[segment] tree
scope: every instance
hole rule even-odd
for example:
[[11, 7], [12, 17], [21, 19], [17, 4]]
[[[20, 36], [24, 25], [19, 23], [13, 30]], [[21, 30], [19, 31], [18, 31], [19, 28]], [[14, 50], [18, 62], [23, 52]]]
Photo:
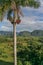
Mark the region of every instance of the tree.
[[25, 61], [24, 64], [25, 65], [31, 65], [33, 64], [29, 61]]
[[[2, 21], [4, 17], [4, 16], [7, 12], [7, 18], [13, 25], [14, 38], [14, 54], [15, 60], [14, 65], [17, 65], [17, 61], [16, 52], [16, 24], [20, 23], [21, 19], [20, 21], [20, 16], [18, 15], [22, 15], [21, 9], [20, 6], [24, 6], [22, 7], [27, 6], [28, 6], [32, 7], [37, 8], [41, 5], [40, 4], [38, 1], [34, 0], [0, 0], [0, 20]], [[10, 15], [13, 14], [13, 16]]]
[[18, 65], [23, 65], [21, 60], [19, 60], [18, 63]]

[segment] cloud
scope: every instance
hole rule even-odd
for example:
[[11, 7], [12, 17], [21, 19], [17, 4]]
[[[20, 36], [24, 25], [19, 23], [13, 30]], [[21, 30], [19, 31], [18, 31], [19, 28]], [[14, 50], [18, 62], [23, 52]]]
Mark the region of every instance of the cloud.
[[32, 18], [28, 17], [25, 16], [21, 18], [21, 24], [24, 24], [22, 25], [27, 24], [34, 24], [35, 23], [34, 20], [35, 17], [30, 17]]
[[40, 0], [41, 4], [42, 7], [43, 5], [43, 0]]
[[[38, 16], [32, 16], [34, 17], [30, 16], [32, 17], [25, 16], [23, 17], [21, 17], [21, 22], [18, 26], [17, 24], [17, 29], [18, 33], [20, 31], [26, 30], [27, 31], [32, 31], [38, 29], [42, 29], [43, 31], [43, 21], [36, 21], [37, 17]], [[5, 20], [4, 19], [4, 23], [1, 27], [1, 30], [6, 31], [13, 31], [13, 26], [9, 21]], [[2, 23], [3, 23], [3, 22], [2, 21]]]
[[[27, 7], [22, 7], [24, 15], [25, 16], [27, 16], [31, 18], [31, 17], [38, 21], [43, 21], [43, 6], [40, 6], [40, 7], [36, 9], [32, 7], [33, 8]], [[43, 0], [39, 0], [42, 2], [43, 2]], [[41, 2], [41, 4], [42, 4], [42, 3]]]
[[4, 31], [9, 30], [9, 27], [3, 26], [1, 27]]
[[25, 17], [20, 19], [23, 20], [21, 22], [18, 26], [17, 24], [17, 29], [18, 33], [20, 31], [26, 30], [27, 31], [31, 31], [39, 29], [37, 30], [43, 30], [43, 21], [35, 21], [35, 19], [32, 19], [35, 17], [28, 18], [30, 17]]
[[[38, 29], [39, 29], [43, 30], [43, 0], [40, 0], [41, 4], [41, 6], [40, 7], [36, 9], [32, 7], [33, 8], [27, 7], [21, 7], [22, 11], [24, 15], [24, 17], [21, 17], [21, 22], [18, 26], [17, 24], [17, 31], [27, 30], [28, 31], [32, 31]], [[0, 23], [0, 30], [9, 31], [13, 30], [13, 26], [10, 21], [8, 21], [5, 17], [2, 23]]]
[[1, 26], [1, 30], [5, 31], [9, 31], [11, 29], [9, 27], [5, 26]]
[[38, 30], [43, 30], [43, 23], [38, 23], [40, 22], [36, 23], [38, 22], [35, 23], [31, 25], [32, 24], [22, 25], [21, 25], [17, 27], [17, 31], [21, 31], [25, 30], [29, 31]]
[[21, 31], [25, 30], [32, 31], [38, 29], [39, 31], [39, 29], [43, 30], [43, 0], [40, 0], [41, 4], [41, 6], [40, 7], [36, 9], [32, 7], [33, 8], [27, 7], [22, 7], [23, 15], [24, 13], [24, 18], [21, 18], [22, 21], [21, 22], [17, 27], [17, 31]]

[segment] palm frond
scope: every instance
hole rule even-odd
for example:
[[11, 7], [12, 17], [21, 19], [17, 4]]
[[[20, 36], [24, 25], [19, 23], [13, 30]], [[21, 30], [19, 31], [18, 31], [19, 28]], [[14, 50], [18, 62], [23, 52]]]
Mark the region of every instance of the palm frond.
[[10, 6], [9, 8], [10, 3], [7, 2], [10, 0], [7, 0], [3, 1], [5, 0], [0, 0], [0, 20], [2, 21], [4, 17], [4, 15], [5, 15], [7, 10], [9, 10]]
[[2, 21], [4, 17], [4, 11], [3, 6], [0, 10], [0, 20]]
[[12, 24], [13, 22], [13, 17], [11, 16], [12, 14], [12, 9], [11, 9], [8, 11], [7, 18]]
[[28, 6], [32, 7], [37, 8], [40, 6], [40, 2], [36, 0], [13, 0], [15, 1], [17, 6], [21, 6], [19, 5], [24, 6]]
[[[18, 14], [23, 15], [21, 10], [20, 6], [28, 6], [32, 7], [37, 8], [40, 6], [40, 2], [39, 2], [36, 0], [0, 0], [0, 20], [2, 20], [4, 16], [5, 13], [6, 15], [6, 10], [8, 14], [9, 14], [9, 10], [15, 11], [16, 9], [17, 12], [18, 17], [20, 15]], [[8, 15], [8, 17], [10, 17], [9, 19], [11, 22], [12, 17], [10, 16]], [[10, 14], [11, 14], [11, 13], [10, 12]], [[13, 21], [13, 20], [12, 19], [12, 21]]]

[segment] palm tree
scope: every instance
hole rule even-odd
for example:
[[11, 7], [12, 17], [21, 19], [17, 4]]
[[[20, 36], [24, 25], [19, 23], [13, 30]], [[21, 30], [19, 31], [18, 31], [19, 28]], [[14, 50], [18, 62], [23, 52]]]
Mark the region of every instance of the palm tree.
[[[13, 25], [14, 38], [14, 65], [17, 65], [17, 57], [16, 44], [16, 24], [20, 23], [21, 19], [20, 21], [20, 16], [18, 15], [22, 15], [23, 17], [23, 14], [22, 14], [20, 6], [24, 6], [22, 7], [27, 6], [28, 6], [32, 7], [37, 8], [40, 6], [40, 2], [39, 2], [35, 0], [0, 0], [0, 20], [2, 21], [4, 17], [4, 16], [7, 12], [7, 18]], [[13, 13], [13, 17], [12, 15]]]

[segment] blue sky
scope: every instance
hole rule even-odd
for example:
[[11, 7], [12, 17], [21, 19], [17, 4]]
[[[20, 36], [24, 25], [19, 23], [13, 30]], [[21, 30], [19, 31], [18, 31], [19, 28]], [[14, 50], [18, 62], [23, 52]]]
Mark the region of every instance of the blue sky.
[[[41, 5], [38, 9], [34, 9], [32, 6], [32, 8], [28, 7], [21, 7], [22, 11], [24, 15], [24, 17], [21, 17], [21, 22], [18, 26], [17, 24], [17, 29], [18, 33], [20, 31], [25, 31], [23, 30], [28, 31], [39, 30], [43, 30], [43, 0], [40, 0], [41, 4]], [[5, 17], [3, 21], [4, 22], [0, 22], [0, 31], [13, 31], [13, 26]]]

